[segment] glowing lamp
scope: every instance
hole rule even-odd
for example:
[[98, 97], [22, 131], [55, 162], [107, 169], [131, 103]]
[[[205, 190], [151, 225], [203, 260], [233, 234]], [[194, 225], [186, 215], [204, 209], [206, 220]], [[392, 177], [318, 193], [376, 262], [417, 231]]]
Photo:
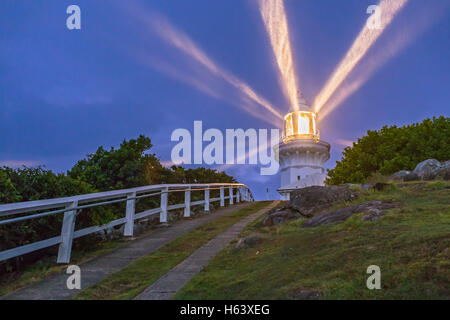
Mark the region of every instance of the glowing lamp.
[[291, 140], [296, 139], [303, 139], [308, 138], [319, 139], [319, 131], [316, 124], [316, 114], [312, 112], [306, 111], [295, 111], [287, 114], [284, 118], [284, 125], [283, 140], [285, 143]]

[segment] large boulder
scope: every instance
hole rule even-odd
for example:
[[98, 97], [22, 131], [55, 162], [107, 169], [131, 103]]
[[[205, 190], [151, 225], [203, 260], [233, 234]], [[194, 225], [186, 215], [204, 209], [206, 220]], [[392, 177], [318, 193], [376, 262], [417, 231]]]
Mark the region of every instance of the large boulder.
[[270, 226], [305, 217], [309, 218], [329, 208], [333, 205], [339, 202], [351, 201], [357, 197], [359, 193], [357, 191], [353, 190], [347, 185], [341, 185], [339, 186], [312, 186], [299, 189], [291, 193], [291, 200], [286, 204], [267, 213], [262, 222], [266, 226]]
[[441, 168], [441, 164], [438, 160], [434, 159], [427, 159], [427, 160], [420, 162], [413, 171], [412, 174], [416, 174], [420, 179], [425, 180], [433, 180], [438, 174]]
[[359, 192], [350, 188], [348, 185], [341, 185], [339, 186], [313, 186], [301, 189], [292, 193], [291, 194], [291, 199], [289, 203], [290, 207], [299, 212], [304, 216], [312, 216], [313, 214], [324, 210], [339, 202], [351, 201], [357, 198], [359, 194]]
[[420, 180], [419, 176], [418, 175], [414, 173], [411, 173], [407, 175], [403, 178], [403, 181], [407, 182], [410, 181], [415, 181]]
[[441, 166], [438, 170], [437, 177], [440, 177], [444, 179], [445, 180], [450, 180], [450, 160], [447, 161], [442, 163], [441, 162]]
[[372, 200], [374, 201], [363, 202], [365, 203], [356, 204], [346, 208], [331, 211], [318, 215], [307, 220], [303, 223], [302, 227], [307, 228], [312, 227], [345, 221], [347, 219], [351, 216], [358, 213], [364, 212], [365, 214], [362, 218], [363, 221], [373, 221], [377, 219], [381, 216], [385, 214], [382, 210], [390, 209], [396, 206], [390, 201], [384, 201]]
[[404, 178], [410, 174], [410, 171], [405, 170], [401, 170], [393, 174], [390, 178], [395, 181], [400, 181], [404, 180]]
[[442, 162], [441, 165], [441, 169], [450, 169], [450, 160], [444, 162]]

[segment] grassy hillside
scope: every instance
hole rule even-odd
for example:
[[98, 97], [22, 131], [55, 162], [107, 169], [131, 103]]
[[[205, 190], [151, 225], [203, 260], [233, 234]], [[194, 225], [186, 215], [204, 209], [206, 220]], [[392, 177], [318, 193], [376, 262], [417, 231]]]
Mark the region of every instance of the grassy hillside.
[[[303, 219], [272, 227], [264, 227], [257, 221], [246, 229], [245, 235], [257, 234], [264, 238], [263, 242], [255, 247], [244, 249], [235, 249], [233, 244], [216, 256], [206, 268], [191, 281], [176, 295], [175, 299], [294, 299], [301, 290], [319, 290], [321, 299], [450, 299], [450, 181], [414, 183], [384, 191], [366, 191], [355, 203], [378, 199], [390, 199], [395, 202], [396, 208], [388, 210], [386, 215], [373, 222], [361, 221], [362, 214], [358, 214], [339, 224], [309, 228], [302, 228]], [[378, 265], [381, 269], [381, 290], [367, 290], [366, 281], [369, 276], [366, 272], [369, 265]]]

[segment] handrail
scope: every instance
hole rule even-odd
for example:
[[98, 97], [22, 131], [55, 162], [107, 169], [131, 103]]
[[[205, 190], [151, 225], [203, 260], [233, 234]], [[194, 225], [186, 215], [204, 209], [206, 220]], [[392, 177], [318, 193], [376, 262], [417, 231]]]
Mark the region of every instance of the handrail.
[[[190, 217], [190, 207], [204, 204], [204, 210], [209, 211], [210, 202], [220, 201], [220, 206], [225, 206], [225, 200], [229, 199], [230, 204], [241, 200], [248, 201], [253, 201], [253, 197], [249, 189], [246, 185], [238, 183], [211, 183], [209, 184], [168, 184], [152, 185], [134, 188], [86, 194], [67, 197], [33, 201], [20, 202], [0, 205], [0, 218], [8, 216], [52, 209], [56, 210], [31, 214], [31, 215], [0, 220], [0, 225], [27, 220], [60, 213], [64, 213], [61, 235], [56, 237], [32, 243], [0, 252], [0, 261], [5, 260], [54, 245], [59, 244], [57, 263], [69, 263], [73, 239], [116, 226], [124, 224], [124, 236], [133, 236], [134, 230], [134, 221], [156, 214], [160, 214], [160, 222], [167, 222], [167, 211], [184, 208], [184, 217]], [[121, 202], [126, 202], [126, 212], [124, 218], [117, 219], [100, 226], [92, 226], [79, 230], [74, 230], [76, 217], [80, 210], [87, 208], [111, 204]], [[160, 207], [137, 213], [135, 211], [135, 204], [137, 199], [161, 195], [161, 202]], [[168, 205], [168, 193], [185, 191], [185, 202], [180, 204]], [[190, 194], [194, 191], [204, 191], [204, 200], [192, 202]], [[210, 190], [220, 190], [220, 197], [211, 199], [209, 196]], [[229, 189], [229, 196], [225, 196], [225, 188]], [[237, 189], [236, 195], [233, 194], [233, 189]]]
[[246, 187], [245, 185], [237, 183], [222, 184], [220, 183], [214, 183], [210, 184], [168, 184], [152, 185], [127, 189], [109, 191], [80, 195], [44, 200], [29, 201], [0, 205], [0, 217], [5, 215], [4, 213], [10, 214], [21, 213], [25, 213], [31, 211], [50, 209], [76, 201], [83, 203], [109, 199], [135, 192], [140, 193], [156, 190], [161, 190], [162, 188], [189, 187], [198, 187], [221, 186], [239, 186]]

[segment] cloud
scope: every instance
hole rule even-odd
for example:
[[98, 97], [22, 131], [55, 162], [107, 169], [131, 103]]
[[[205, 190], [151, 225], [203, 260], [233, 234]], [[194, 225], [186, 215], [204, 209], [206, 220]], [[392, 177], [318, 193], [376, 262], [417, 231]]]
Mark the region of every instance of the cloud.
[[4, 166], [12, 168], [19, 168], [23, 166], [30, 167], [36, 167], [42, 164], [38, 161], [28, 160], [3, 160], [5, 161], [0, 161], [0, 167], [4, 167]]
[[350, 140], [338, 138], [336, 138], [335, 141], [337, 144], [344, 146], [347, 146], [352, 147], [354, 142]]

